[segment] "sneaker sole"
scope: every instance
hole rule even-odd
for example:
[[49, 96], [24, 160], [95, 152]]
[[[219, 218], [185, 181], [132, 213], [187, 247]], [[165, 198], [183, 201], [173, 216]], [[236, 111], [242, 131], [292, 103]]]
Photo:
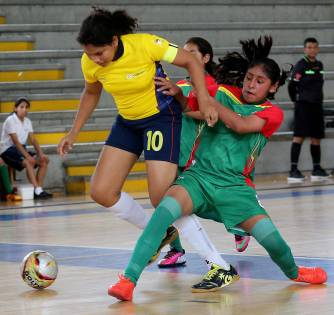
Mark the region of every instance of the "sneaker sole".
[[126, 299], [122, 296], [121, 295], [120, 293], [114, 292], [109, 292], [109, 289], [108, 291], [108, 295], [116, 298], [119, 300], [124, 301], [132, 301], [132, 297], [131, 299]]
[[312, 176], [311, 174], [311, 182], [321, 182], [331, 180], [331, 176]]
[[236, 282], [241, 278], [239, 277], [241, 276], [237, 275], [233, 277], [232, 281], [222, 286], [213, 288], [211, 289], [202, 289], [192, 288], [192, 293], [198, 293], [213, 292], [218, 291], [229, 285], [230, 285]]
[[288, 177], [287, 180], [288, 183], [303, 183], [305, 180], [305, 178], [303, 179], [292, 178]]
[[169, 268], [182, 267], [186, 265], [186, 261], [182, 262], [181, 262], [173, 264], [162, 265], [158, 265], [158, 268], [163, 268], [161, 269], [167, 268], [165, 269]]

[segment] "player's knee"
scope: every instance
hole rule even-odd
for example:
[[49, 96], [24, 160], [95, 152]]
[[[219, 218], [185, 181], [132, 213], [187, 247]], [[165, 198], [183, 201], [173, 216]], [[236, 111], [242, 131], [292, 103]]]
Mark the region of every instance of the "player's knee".
[[115, 193], [113, 193], [102, 188], [96, 187], [95, 187], [91, 185], [90, 194], [91, 198], [96, 202], [101, 205], [105, 207], [110, 207], [112, 206], [118, 201], [119, 195]]

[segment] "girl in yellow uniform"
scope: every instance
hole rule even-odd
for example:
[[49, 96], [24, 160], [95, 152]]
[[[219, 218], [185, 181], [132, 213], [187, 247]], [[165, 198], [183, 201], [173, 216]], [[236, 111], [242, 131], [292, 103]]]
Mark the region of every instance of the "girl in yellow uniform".
[[213, 125], [218, 120], [216, 109], [210, 104], [202, 67], [194, 56], [172, 44], [163, 38], [150, 34], [133, 34], [137, 25], [136, 21], [124, 11], [111, 12], [106, 10], [94, 8], [92, 12], [83, 22], [77, 39], [84, 51], [81, 61], [82, 69], [85, 80], [85, 86], [80, 100], [79, 109], [70, 132], [59, 142], [58, 151], [61, 156], [67, 153], [72, 146], [79, 132], [98, 104], [102, 89], [104, 89], [113, 96], [119, 113], [99, 158], [91, 183], [91, 197], [98, 203], [108, 208], [118, 216], [141, 228], [145, 227], [149, 218], [143, 208], [129, 195], [121, 191], [124, 182], [132, 167], [139, 157], [144, 152], [148, 178], [149, 197], [153, 206], [157, 205], [177, 175], [181, 125], [181, 108], [174, 98], [163, 93], [156, 88], [154, 78], [166, 76], [159, 61], [165, 61], [187, 69], [196, 88], [200, 109], [209, 125]]

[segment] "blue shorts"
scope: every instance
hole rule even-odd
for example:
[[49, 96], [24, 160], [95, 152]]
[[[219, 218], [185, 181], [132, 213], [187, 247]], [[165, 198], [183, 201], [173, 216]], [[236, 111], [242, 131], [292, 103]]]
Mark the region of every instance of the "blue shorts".
[[111, 132], [105, 144], [111, 146], [136, 154], [139, 157], [144, 150], [144, 154], [145, 160], [150, 160], [167, 161], [178, 165], [180, 146], [181, 125], [182, 115], [180, 105], [176, 100], [160, 112], [152, 116], [143, 119], [133, 120], [128, 120], [118, 115], [116, 121], [112, 127]]
[[[22, 163], [25, 158], [22, 154], [17, 148], [16, 146], [11, 146], [5, 151], [1, 154], [1, 157], [7, 165], [12, 167], [13, 168], [18, 171], [22, 171], [24, 169], [24, 165], [23, 167]], [[35, 156], [37, 154], [33, 153], [35, 152], [27, 151], [31, 156]], [[35, 166], [36, 169], [37, 165], [37, 163]]]

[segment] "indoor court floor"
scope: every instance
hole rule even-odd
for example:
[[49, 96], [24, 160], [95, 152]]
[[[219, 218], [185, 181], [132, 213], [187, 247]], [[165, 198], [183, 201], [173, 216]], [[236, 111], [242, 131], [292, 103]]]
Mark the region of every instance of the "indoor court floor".
[[[239, 281], [217, 292], [211, 293], [191, 293], [191, 285], [199, 281], [206, 270], [205, 264], [186, 242], [187, 267], [167, 270], [160, 270], [154, 265], [145, 270], [136, 288], [133, 302], [119, 302], [106, 294], [109, 284], [115, 283], [130, 257], [132, 249], [140, 233], [138, 229], [116, 218], [110, 213], [93, 202], [87, 197], [58, 197], [48, 201], [36, 203], [31, 201], [15, 204], [0, 204], [0, 314], [31, 315], [103, 314], [140, 315], [190, 315], [287, 314], [334, 314], [334, 184], [330, 182], [323, 185], [295, 187], [261, 185], [258, 191], [260, 199], [291, 248], [298, 264], [307, 266], [316, 265], [324, 267], [328, 274], [328, 283], [324, 285], [312, 285], [298, 284], [288, 280], [269, 258], [262, 248], [252, 239], [247, 250], [240, 254], [235, 251], [233, 235], [227, 233], [223, 225], [205, 220], [201, 221], [210, 237], [226, 260], [235, 266], [241, 277]], [[56, 257], [59, 265], [58, 277], [54, 284], [45, 290], [34, 290], [27, 286], [20, 277], [20, 262], [27, 253], [38, 249], [48, 251]], [[146, 195], [137, 195], [138, 199], [148, 211], [152, 210]]]

